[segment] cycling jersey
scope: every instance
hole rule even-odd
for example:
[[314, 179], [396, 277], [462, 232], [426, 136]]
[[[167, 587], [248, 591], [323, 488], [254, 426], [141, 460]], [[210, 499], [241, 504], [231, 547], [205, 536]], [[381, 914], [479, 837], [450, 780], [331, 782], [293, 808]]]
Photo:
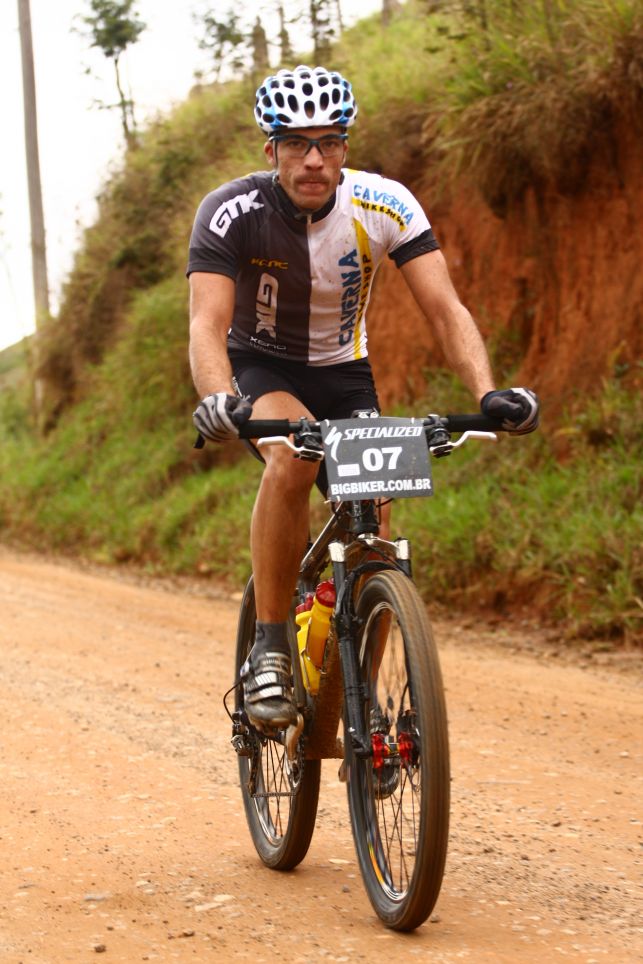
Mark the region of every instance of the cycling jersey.
[[421, 205], [402, 184], [373, 173], [344, 169], [336, 192], [321, 210], [306, 215], [294, 206], [272, 172], [258, 172], [229, 183], [207, 195], [199, 207], [192, 232], [187, 273], [210, 272], [226, 275], [236, 282], [235, 310], [228, 340], [230, 348], [252, 350], [319, 367], [367, 357], [366, 312], [376, 269], [386, 253], [400, 266], [416, 256], [439, 247]]

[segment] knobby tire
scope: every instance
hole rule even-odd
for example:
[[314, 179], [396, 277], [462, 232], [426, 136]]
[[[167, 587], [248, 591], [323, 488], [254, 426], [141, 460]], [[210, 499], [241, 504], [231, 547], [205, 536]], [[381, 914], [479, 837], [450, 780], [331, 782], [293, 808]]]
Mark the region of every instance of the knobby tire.
[[415, 929], [428, 918], [437, 900], [444, 872], [448, 837], [450, 782], [446, 709], [438, 656], [425, 608], [412, 582], [399, 571], [387, 570], [367, 579], [357, 599], [358, 632], [356, 641], [365, 696], [365, 724], [375, 749], [372, 757], [358, 757], [346, 739], [347, 786], [353, 836], [366, 890], [376, 913], [387, 926], [400, 931]]

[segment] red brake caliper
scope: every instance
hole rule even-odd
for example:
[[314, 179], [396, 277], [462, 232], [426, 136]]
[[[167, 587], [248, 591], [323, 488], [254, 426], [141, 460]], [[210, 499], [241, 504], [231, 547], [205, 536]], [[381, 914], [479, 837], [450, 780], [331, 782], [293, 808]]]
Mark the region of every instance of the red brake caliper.
[[398, 733], [398, 750], [401, 761], [406, 766], [413, 765], [417, 756], [413, 739], [406, 733], [402, 731]]
[[374, 770], [380, 770], [384, 764], [384, 760], [390, 753], [390, 749], [384, 736], [380, 733], [376, 733], [371, 734], [373, 758], [373, 766]]

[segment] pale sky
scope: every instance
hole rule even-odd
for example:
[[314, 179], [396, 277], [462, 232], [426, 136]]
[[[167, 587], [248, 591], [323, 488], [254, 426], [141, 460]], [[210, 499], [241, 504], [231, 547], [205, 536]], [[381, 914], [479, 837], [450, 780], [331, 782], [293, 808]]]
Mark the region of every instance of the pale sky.
[[[95, 101], [114, 103], [113, 65], [98, 52], [89, 50], [86, 40], [72, 32], [75, 18], [88, 12], [86, 0], [30, 0], [36, 79], [40, 162], [46, 230], [51, 307], [56, 312], [61, 285], [71, 267], [81, 228], [91, 223], [96, 213], [94, 197], [123, 151], [118, 112], [95, 108]], [[0, 5], [0, 129], [3, 138], [0, 153], [0, 350], [33, 331], [33, 309], [29, 212], [25, 166], [22, 82], [17, 0], [4, 0]], [[129, 49], [126, 65], [140, 122], [184, 99], [194, 81], [194, 70], [206, 63], [197, 43], [198, 30], [191, 14], [213, 8], [227, 10], [229, 5], [213, 0], [138, 0], [136, 11], [148, 27], [137, 44]], [[342, 14], [347, 25], [380, 9], [382, 0], [342, 0]], [[246, 1], [243, 8], [254, 15], [275, 7], [277, 3]], [[299, 41], [294, 28], [290, 36], [297, 49], [307, 49], [306, 40]], [[288, 16], [294, 5], [286, 0], [284, 7]], [[269, 22], [264, 21], [270, 38]]]

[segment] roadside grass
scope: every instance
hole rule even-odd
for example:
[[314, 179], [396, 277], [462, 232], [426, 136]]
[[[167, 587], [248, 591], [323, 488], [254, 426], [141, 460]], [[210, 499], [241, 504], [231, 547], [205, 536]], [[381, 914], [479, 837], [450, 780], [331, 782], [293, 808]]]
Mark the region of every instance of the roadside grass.
[[[428, 499], [397, 499], [393, 515], [394, 533], [412, 538], [415, 581], [427, 602], [464, 610], [520, 611], [559, 621], [563, 635], [632, 641], [639, 637], [643, 610], [643, 534], [641, 398], [614, 382], [582, 413], [553, 426], [545, 418], [539, 432], [519, 439], [504, 437], [497, 443], [472, 443], [445, 459], [432, 461], [435, 495]], [[141, 385], [139, 406], [105, 404], [106, 390], [128, 352], [123, 344], [108, 359], [94, 395], [66, 416], [50, 439], [33, 441], [24, 427], [17, 433], [3, 425], [0, 449], [0, 532], [4, 540], [108, 563], [131, 562], [153, 572], [176, 572], [216, 579], [231, 588], [240, 589], [249, 571], [249, 520], [260, 475], [260, 465], [239, 447], [231, 465], [227, 449], [209, 446], [207, 458], [192, 455], [193, 434], [184, 418], [159, 415], [155, 394]], [[448, 374], [435, 372], [431, 401], [413, 403], [414, 411], [470, 408]], [[325, 516], [319, 495], [313, 495], [315, 525]]]
[[504, 439], [495, 452], [481, 451], [467, 465], [452, 472], [443, 463], [433, 463], [435, 494], [434, 499], [399, 503], [395, 509], [396, 522], [407, 532], [422, 534], [415, 538], [415, 577], [425, 598], [454, 606], [514, 609], [522, 605], [564, 625], [566, 635], [634, 637], [641, 629], [643, 581], [643, 512], [638, 501], [631, 505], [636, 490], [640, 501], [640, 474], [631, 454], [618, 446], [605, 453], [590, 453], [565, 466], [554, 460], [543, 441]]

